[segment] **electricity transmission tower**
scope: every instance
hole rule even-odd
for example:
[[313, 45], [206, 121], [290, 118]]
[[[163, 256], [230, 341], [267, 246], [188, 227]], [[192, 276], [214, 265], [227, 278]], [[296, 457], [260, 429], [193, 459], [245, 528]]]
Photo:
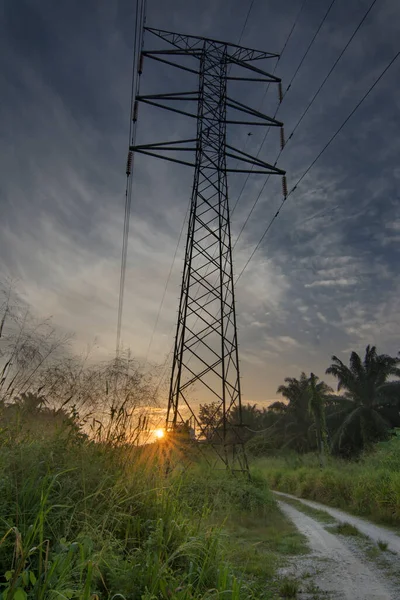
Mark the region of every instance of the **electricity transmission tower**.
[[[253, 64], [264, 59], [278, 58], [277, 54], [258, 51], [211, 39], [184, 35], [146, 27], [145, 31], [161, 39], [167, 47], [157, 50], [142, 50], [142, 56], [192, 74], [197, 80], [193, 90], [137, 96], [132, 118], [136, 122], [140, 102], [195, 119], [197, 123], [197, 137], [185, 139], [130, 146], [130, 153], [137, 152], [193, 167], [194, 173], [189, 222], [174, 350], [166, 427], [170, 431], [175, 431], [190, 418], [195, 427], [197, 439], [209, 439], [226, 465], [232, 467], [237, 458], [240, 470], [248, 469], [242, 445], [242, 417], [234, 286], [227, 176], [229, 172], [240, 173], [277, 174], [283, 176], [284, 194], [286, 189], [285, 172], [227, 143], [227, 125], [239, 125], [281, 128], [281, 141], [283, 145], [283, 124], [227, 95], [228, 81], [244, 82], [248, 85], [264, 83], [277, 84], [281, 100], [282, 94], [280, 79]], [[193, 408], [192, 395], [200, 403], [215, 403], [212, 432], [202, 426]], [[131, 153], [127, 160], [130, 168]]]

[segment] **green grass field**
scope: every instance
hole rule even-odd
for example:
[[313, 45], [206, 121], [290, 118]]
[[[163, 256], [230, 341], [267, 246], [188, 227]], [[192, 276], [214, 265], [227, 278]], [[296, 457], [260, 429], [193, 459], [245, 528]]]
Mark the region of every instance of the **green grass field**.
[[201, 463], [187, 468], [176, 468], [167, 477], [156, 445], [147, 448], [118, 449], [87, 442], [53, 437], [41, 440], [27, 439], [17, 444], [5, 438], [0, 448], [0, 580], [2, 600], [54, 600], [58, 599], [85, 600], [228, 599], [278, 599], [279, 583], [276, 579], [276, 568], [288, 557], [306, 550], [303, 539], [279, 511], [264, 478], [254, 472], [251, 482], [245, 477], [211, 469]]

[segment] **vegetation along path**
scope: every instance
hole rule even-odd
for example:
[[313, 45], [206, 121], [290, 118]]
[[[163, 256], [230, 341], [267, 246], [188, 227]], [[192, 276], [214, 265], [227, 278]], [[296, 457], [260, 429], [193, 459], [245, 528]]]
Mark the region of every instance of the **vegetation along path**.
[[397, 553], [400, 549], [400, 537], [385, 528], [374, 525], [335, 509], [329, 508], [314, 502], [304, 501], [286, 494], [276, 493], [280, 496], [279, 504], [282, 510], [292, 521], [301, 533], [306, 535], [312, 554], [295, 562], [296, 577], [307, 578], [312, 576], [314, 589], [311, 598], [328, 598], [332, 600], [397, 600], [400, 596], [400, 584], [397, 565], [398, 558]]

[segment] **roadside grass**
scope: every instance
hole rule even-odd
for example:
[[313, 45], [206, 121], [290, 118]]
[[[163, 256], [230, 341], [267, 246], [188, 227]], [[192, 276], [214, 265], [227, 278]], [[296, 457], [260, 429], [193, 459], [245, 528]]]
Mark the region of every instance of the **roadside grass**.
[[288, 558], [307, 553], [308, 549], [306, 539], [284, 515], [277, 507], [270, 515], [244, 515], [237, 514], [235, 520], [227, 520], [224, 527], [225, 535], [225, 547], [226, 555], [233, 564], [240, 568], [245, 575], [261, 586], [266, 586], [273, 590], [277, 588], [273, 579], [277, 569], [283, 565]]
[[380, 540], [378, 540], [377, 545], [378, 547], [382, 552], [387, 551], [388, 547], [388, 543], [384, 541]]
[[374, 545], [372, 545], [366, 549], [366, 555], [370, 560], [374, 561], [379, 557], [381, 553], [380, 549], [376, 546]]
[[220, 522], [221, 515], [226, 514], [221, 527], [222, 542], [225, 556], [236, 572], [241, 574], [242, 579], [258, 598], [273, 599], [282, 597], [279, 592], [281, 581], [276, 572], [291, 558], [308, 552], [308, 547], [305, 536], [301, 534], [290, 520], [282, 513], [269, 489], [265, 479], [257, 471], [253, 471], [251, 485], [257, 488], [256, 498], [265, 498], [256, 504], [252, 503], [251, 508], [245, 499], [246, 511], [238, 505], [233, 511], [218, 501], [219, 511], [210, 515], [210, 523]]
[[332, 524], [336, 523], [336, 519], [329, 514], [325, 511], [314, 508], [304, 504], [301, 501], [286, 497], [282, 497], [282, 501], [292, 506], [298, 510], [318, 521], [325, 524]]
[[283, 598], [296, 598], [305, 597], [311, 600], [325, 600], [330, 597], [330, 592], [324, 591], [312, 580], [307, 581], [308, 579], [313, 577], [309, 572], [302, 575], [302, 581], [288, 577], [284, 578], [281, 583], [279, 590], [280, 596]]
[[282, 581], [280, 586], [279, 591], [283, 599], [284, 598], [296, 598], [300, 588], [299, 581], [292, 579], [286, 579]]
[[[386, 543], [380, 544], [380, 542], [375, 543], [371, 540], [366, 540], [360, 548], [365, 554], [366, 558], [386, 576], [394, 585], [398, 590], [400, 585], [400, 575], [398, 565], [398, 554], [390, 549]], [[396, 597], [400, 596], [398, 593]]]
[[328, 591], [324, 591], [319, 588], [320, 587], [316, 585], [312, 582], [311, 582], [305, 587], [304, 591], [307, 595], [311, 595], [312, 600], [321, 600], [328, 599], [330, 595]]
[[215, 471], [202, 464], [176, 469], [168, 476], [156, 445], [146, 449], [116, 448], [80, 440], [31, 439], [15, 444], [8, 439], [0, 445], [0, 589], [2, 600], [54, 600], [60, 598], [71, 600], [168, 600], [210, 600], [221, 598], [228, 600], [277, 599], [276, 571], [285, 557], [306, 551], [304, 539], [280, 512], [264, 478], [255, 472], [251, 481], [240, 475], [233, 476], [225, 471]]
[[400, 526], [400, 437], [395, 437], [389, 441], [378, 444], [373, 452], [364, 455], [360, 460], [351, 462], [327, 457], [327, 466], [323, 469], [319, 468], [316, 455], [301, 456], [292, 454], [285, 457], [265, 457], [254, 462], [265, 476], [273, 489], [313, 500], [342, 509], [354, 514], [367, 517], [373, 521], [394, 526]]
[[341, 535], [353, 537], [367, 537], [359, 531], [354, 525], [347, 522], [341, 522], [331, 528], [329, 528], [330, 532], [336, 533]]

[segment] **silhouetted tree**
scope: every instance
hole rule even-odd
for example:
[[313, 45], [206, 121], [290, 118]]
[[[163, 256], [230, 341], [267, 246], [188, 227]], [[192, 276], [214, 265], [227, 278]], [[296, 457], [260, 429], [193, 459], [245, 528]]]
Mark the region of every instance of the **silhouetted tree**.
[[275, 401], [275, 402], [270, 405], [269, 404], [268, 411], [270, 411], [279, 414], [283, 414], [287, 409], [288, 405], [285, 403], [281, 401]]
[[309, 411], [309, 379], [306, 374], [302, 372], [299, 379], [293, 378], [285, 378], [285, 384], [278, 387], [277, 392], [283, 395], [288, 401], [287, 408], [283, 425], [284, 429], [285, 445], [291, 447], [300, 452], [305, 452], [311, 449], [309, 431], [312, 422]]
[[355, 352], [351, 353], [348, 367], [336, 356], [332, 356], [332, 365], [325, 371], [338, 379], [337, 391], [344, 391], [343, 395], [335, 398], [338, 409], [334, 417], [338, 425], [332, 439], [332, 449], [334, 453], [349, 455], [359, 452], [370, 443], [387, 438], [391, 425], [389, 418], [390, 410], [395, 406], [399, 406], [400, 388], [400, 380], [389, 380], [393, 377], [400, 378], [399, 358], [384, 354], [378, 355], [375, 347], [367, 345], [364, 360]]
[[55, 409], [48, 408], [46, 399], [42, 395], [29, 392], [17, 397], [14, 401], [7, 403], [3, 403], [0, 409], [0, 423], [3, 427], [5, 432], [16, 441], [22, 437], [29, 437], [37, 439], [48, 438], [54, 436], [72, 436], [77, 439], [82, 437], [79, 425], [74, 415], [61, 408]]
[[326, 395], [333, 391], [324, 381], [318, 382], [318, 378], [311, 372], [309, 380], [309, 410], [313, 417], [316, 433], [317, 449], [319, 457], [320, 465], [322, 468], [324, 465], [324, 454], [326, 438], [326, 430], [325, 409]]
[[[333, 391], [325, 382], [321, 381], [312, 373], [309, 378], [303, 371], [299, 379], [293, 378], [285, 378], [285, 385], [279, 386], [277, 392], [282, 394], [288, 401], [287, 405], [273, 407], [274, 411], [278, 410], [283, 417], [279, 424], [283, 437], [283, 446], [291, 447], [299, 452], [305, 452], [317, 447], [320, 458], [322, 450], [322, 441], [324, 437], [325, 425], [324, 407], [328, 394]], [[316, 431], [316, 444], [314, 443], [310, 434], [314, 427]]]
[[199, 408], [199, 413], [198, 418], [203, 430], [204, 434], [208, 440], [211, 440], [214, 435], [216, 430], [220, 427], [223, 416], [223, 411], [222, 406], [220, 402], [213, 402], [206, 404], [201, 404]]

